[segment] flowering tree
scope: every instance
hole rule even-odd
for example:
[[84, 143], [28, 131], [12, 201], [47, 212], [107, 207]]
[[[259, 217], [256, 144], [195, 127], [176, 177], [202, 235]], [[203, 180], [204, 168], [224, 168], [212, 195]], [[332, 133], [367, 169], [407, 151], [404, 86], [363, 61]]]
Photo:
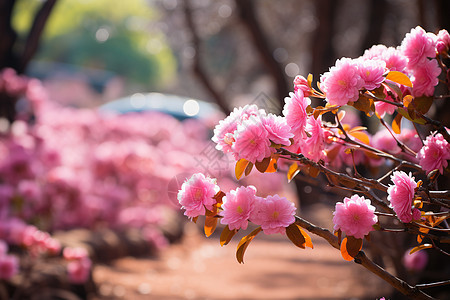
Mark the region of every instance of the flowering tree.
[[[267, 234], [284, 234], [299, 248], [314, 247], [307, 231], [324, 239], [333, 247], [339, 249], [345, 260], [354, 261], [379, 276], [405, 295], [417, 299], [431, 299], [422, 289], [450, 283], [449, 281], [410, 285], [375, 263], [362, 250], [364, 240], [369, 244], [371, 231], [410, 233], [418, 242], [406, 257], [405, 263], [413, 266], [412, 258], [425, 249], [435, 249], [443, 255], [449, 255], [445, 250], [449, 241], [447, 220], [450, 216], [450, 191], [438, 187], [445, 184], [450, 156], [450, 137], [448, 129], [438, 121], [426, 116], [433, 105], [448, 100], [450, 35], [443, 29], [436, 35], [416, 26], [407, 34], [399, 47], [373, 46], [357, 59], [344, 58], [337, 60], [335, 66], [321, 76], [316, 89], [312, 85], [312, 76], [297, 76], [294, 81], [294, 92], [286, 97], [282, 117], [267, 113], [254, 105], [236, 108], [215, 127], [213, 139], [217, 149], [233, 156], [236, 161], [235, 172], [237, 179], [249, 175], [254, 167], [261, 173], [285, 170], [289, 182], [301, 172], [315, 179], [321, 173], [330, 186], [349, 192], [348, 196], [336, 203], [333, 214], [334, 234], [327, 229], [319, 227], [296, 215], [296, 208], [291, 201], [278, 195], [259, 197], [255, 186], [243, 186], [227, 192], [221, 190], [214, 179], [196, 173], [184, 182], [178, 194], [178, 199], [187, 216], [195, 222], [200, 215], [205, 215], [204, 233], [209, 236], [213, 233], [219, 220], [225, 226], [220, 236], [220, 245], [227, 245], [238, 230], [246, 230], [250, 221], [257, 227], [238, 242], [236, 258], [242, 264], [247, 246], [261, 231]], [[366, 127], [355, 124], [350, 107], [363, 112], [382, 129], [371, 136]], [[326, 105], [312, 107], [310, 98], [325, 100]], [[395, 228], [387, 228], [396, 224]]]

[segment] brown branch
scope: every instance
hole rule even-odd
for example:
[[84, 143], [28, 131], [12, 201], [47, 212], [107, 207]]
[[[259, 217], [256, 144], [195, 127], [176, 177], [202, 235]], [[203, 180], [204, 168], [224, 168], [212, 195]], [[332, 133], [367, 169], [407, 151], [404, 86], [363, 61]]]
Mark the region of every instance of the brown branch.
[[286, 81], [284, 72], [280, 64], [274, 59], [272, 50], [268, 43], [267, 39], [264, 34], [260, 24], [256, 16], [256, 8], [253, 0], [235, 0], [235, 4], [239, 12], [239, 16], [242, 23], [247, 29], [254, 44], [254, 48], [259, 54], [270, 75], [271, 75], [276, 84], [276, 93], [281, 110], [284, 104], [284, 98], [289, 95], [289, 87]]
[[50, 14], [57, 0], [46, 0], [42, 5], [40, 9], [36, 14], [34, 19], [33, 24], [30, 30], [26, 41], [24, 50], [20, 59], [19, 65], [17, 69], [18, 73], [23, 73], [25, 70], [28, 64], [37, 51], [40, 39], [44, 28]]
[[[388, 283], [393, 287], [404, 294], [412, 299], [433, 299], [432, 297], [424, 293], [417, 288], [411, 286], [407, 283], [393, 275], [388, 272], [378, 265], [374, 263], [371, 259], [367, 257], [363, 251], [360, 251], [353, 261], [361, 265]], [[309, 222], [298, 216], [296, 216], [296, 223], [310, 232], [324, 239], [333, 247], [340, 250], [340, 246], [338, 238], [334, 235], [328, 230], [317, 226]]]
[[[346, 174], [333, 171], [320, 164], [317, 163], [307, 158], [301, 154], [297, 154], [289, 151], [283, 148], [278, 149], [278, 154], [289, 156], [291, 160], [298, 161], [303, 164], [318, 169], [324, 173], [338, 180], [343, 186], [352, 187], [359, 185], [387, 192], [387, 186], [376, 180], [365, 178], [354, 178]], [[284, 157], [288, 160], [289, 158]]]
[[190, 0], [184, 0], [184, 12], [186, 20], [187, 26], [191, 32], [192, 38], [192, 45], [195, 51], [193, 59], [193, 71], [206, 90], [207, 90], [217, 104], [225, 114], [229, 114], [231, 112], [223, 93], [218, 90], [214, 85], [206, 71], [202, 65], [201, 60], [201, 55], [202, 51], [201, 42], [196, 26], [194, 22], [192, 12], [192, 8], [190, 4]]

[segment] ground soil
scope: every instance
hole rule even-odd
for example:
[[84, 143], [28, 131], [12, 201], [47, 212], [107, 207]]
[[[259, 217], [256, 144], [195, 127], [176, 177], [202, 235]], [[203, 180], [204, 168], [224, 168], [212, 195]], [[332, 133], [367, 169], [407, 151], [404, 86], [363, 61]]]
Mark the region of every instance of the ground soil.
[[180, 242], [172, 245], [160, 253], [158, 257], [146, 258], [125, 257], [108, 264], [95, 266], [93, 277], [99, 289], [96, 300], [111, 299], [272, 299], [378, 299], [391, 293], [389, 285], [355, 263], [344, 261], [339, 252], [320, 239], [313, 236], [314, 249], [299, 249], [282, 236], [265, 236], [261, 234], [254, 239], [245, 253], [245, 264], [240, 264], [236, 261], [235, 252], [239, 237], [235, 238], [228, 246], [221, 247], [217, 236], [206, 239], [200, 231], [198, 226], [191, 223], [187, 225], [184, 237]]

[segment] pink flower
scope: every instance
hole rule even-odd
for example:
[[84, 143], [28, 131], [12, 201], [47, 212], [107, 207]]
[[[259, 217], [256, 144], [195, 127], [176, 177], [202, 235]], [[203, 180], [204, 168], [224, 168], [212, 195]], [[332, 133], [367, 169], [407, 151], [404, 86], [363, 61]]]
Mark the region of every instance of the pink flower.
[[304, 129], [306, 124], [307, 114], [306, 110], [307, 106], [311, 104], [311, 100], [309, 98], [305, 97], [303, 91], [300, 89], [294, 93], [290, 93], [290, 97], [285, 97], [285, 104], [282, 112], [286, 119], [287, 124], [291, 127], [291, 132], [296, 136], [301, 137], [305, 136]]
[[369, 232], [374, 230], [373, 225], [377, 223], [378, 219], [374, 213], [375, 207], [371, 205], [370, 200], [364, 198], [363, 196], [353, 195], [351, 198], [345, 197], [343, 203], [337, 201], [333, 215], [334, 230], [341, 230], [348, 236], [352, 236], [356, 238], [364, 238]]
[[379, 115], [382, 119], [387, 112], [388, 115], [392, 115], [397, 108], [397, 106], [381, 101], [377, 101], [376, 103], [375, 101], [375, 109], [378, 115]]
[[84, 259], [80, 259], [69, 262], [67, 266], [68, 278], [69, 276], [69, 281], [74, 284], [83, 284], [89, 279], [91, 271], [92, 261], [88, 258], [82, 258]]
[[214, 135], [211, 140], [217, 143], [216, 149], [223, 151], [225, 153], [232, 152], [231, 148], [235, 140], [234, 135], [238, 125], [252, 116], [259, 116], [265, 114], [263, 110], [259, 110], [256, 105], [247, 105], [243, 107], [236, 108], [223, 120], [219, 121], [214, 130]]
[[286, 118], [272, 114], [267, 114], [269, 115], [261, 117], [262, 124], [268, 133], [268, 137], [270, 141], [274, 142], [275, 144], [279, 144], [289, 146], [291, 143], [289, 139], [294, 137], [294, 135], [291, 131], [291, 127], [287, 123]]
[[261, 122], [260, 118], [252, 116], [239, 125], [238, 126], [235, 135], [235, 142], [232, 147], [236, 160], [243, 158], [253, 163], [257, 161], [261, 161], [265, 158], [270, 156], [272, 152], [270, 145], [269, 134]]
[[294, 84], [294, 91], [301, 90], [306, 97], [310, 96], [311, 94], [310, 88], [308, 82], [306, 78], [300, 75], [297, 75], [294, 80], [293, 82]]
[[414, 69], [417, 65], [421, 64], [427, 60], [427, 57], [432, 58], [436, 57], [435, 49], [436, 41], [436, 37], [431, 33], [426, 33], [419, 25], [415, 28], [411, 29], [410, 33], [407, 33], [401, 44], [401, 50], [404, 56], [409, 60], [407, 65], [408, 69]]
[[225, 153], [231, 152], [231, 147], [234, 142], [234, 132], [237, 127], [237, 120], [232, 116], [233, 112], [229, 116], [224, 119], [219, 121], [219, 124], [216, 125], [214, 131], [214, 135], [211, 140], [217, 144], [216, 149], [224, 152]]
[[424, 145], [417, 154], [417, 158], [419, 159], [419, 163], [424, 170], [425, 170], [427, 174], [436, 169], [438, 169], [442, 175], [443, 173], [443, 169], [448, 166], [448, 162], [446, 161], [450, 159], [450, 148], [449, 144], [440, 133], [433, 134], [428, 136], [424, 142]]
[[414, 70], [412, 78], [413, 88], [413, 94], [415, 97], [424, 95], [427, 96], [432, 96], [434, 93], [434, 88], [439, 82], [438, 76], [440, 75], [441, 69], [438, 64], [436, 58], [431, 60], [427, 60], [422, 63]]
[[179, 202], [182, 206], [182, 208], [186, 210], [184, 214], [189, 217], [192, 218], [205, 214], [205, 208], [212, 211], [212, 206], [217, 202], [213, 198], [219, 189], [214, 180], [200, 173], [196, 173], [183, 183], [178, 193], [177, 197]]
[[383, 129], [385, 130], [380, 130], [373, 136], [372, 143], [374, 147], [380, 150], [393, 154], [397, 154], [402, 151], [401, 150], [396, 141], [387, 129]]
[[3, 254], [5, 255], [0, 255], [0, 279], [3, 279], [8, 280], [16, 274], [18, 273], [19, 269], [19, 262], [17, 257], [12, 255], [7, 255]]
[[305, 131], [310, 135], [301, 141], [301, 150], [303, 155], [308, 158], [317, 162], [325, 156], [323, 152], [325, 145], [324, 135], [325, 133], [322, 126], [322, 120], [320, 115], [316, 120], [313, 116], [307, 117], [307, 123], [305, 127]]
[[396, 171], [392, 174], [391, 179], [394, 185], [390, 185], [387, 191], [388, 195], [387, 199], [400, 220], [404, 223], [408, 223], [412, 221], [413, 217], [412, 212], [412, 204], [417, 183], [415, 181], [414, 177], [411, 176], [411, 172], [409, 175], [402, 171]]
[[449, 52], [448, 51], [450, 47], [450, 35], [447, 30], [443, 29], [441, 30], [440, 30], [437, 36], [437, 38], [436, 51], [441, 54], [447, 52]]
[[366, 50], [365, 51], [362, 57], [367, 60], [377, 59], [381, 59], [383, 55], [383, 54], [387, 49], [388, 48], [384, 45], [380, 44], [378, 45], [374, 45], [370, 48]]
[[388, 47], [383, 53], [381, 58], [386, 64], [386, 68], [391, 71], [397, 71], [402, 72], [405, 70], [407, 63], [407, 59], [402, 55], [401, 51], [395, 48], [391, 47]]
[[76, 260], [83, 259], [88, 257], [88, 253], [86, 249], [81, 247], [65, 247], [63, 251], [63, 257], [67, 260]]
[[278, 233], [285, 234], [285, 228], [291, 224], [295, 222], [295, 212], [296, 210], [295, 205], [284, 197], [280, 197], [280, 196], [276, 194], [265, 198], [258, 198], [254, 212], [250, 219], [254, 223], [261, 226], [265, 234], [273, 234]]
[[363, 87], [364, 83], [363, 79], [360, 76], [357, 65], [355, 63], [352, 59], [343, 57], [342, 59], [336, 61], [336, 65], [330, 68], [330, 71], [322, 75], [320, 79], [321, 83], [320, 84], [321, 89], [326, 93], [326, 97], [328, 102], [333, 105], [337, 105], [341, 106], [346, 104], [350, 101], [357, 101], [359, 97], [359, 90]]
[[359, 74], [364, 82], [363, 87], [368, 90], [373, 90], [376, 88], [378, 88], [385, 79], [383, 75], [386, 69], [386, 65], [384, 61], [380, 60], [355, 60], [358, 62], [358, 66]]
[[426, 266], [428, 262], [428, 254], [424, 251], [418, 251], [411, 254], [410, 255], [410, 251], [413, 249], [408, 249], [405, 253], [403, 257], [403, 263], [406, 268], [410, 271], [419, 272], [423, 270]]
[[230, 230], [239, 229], [247, 229], [248, 224], [248, 220], [254, 209], [256, 198], [256, 188], [253, 186], [246, 187], [240, 187], [227, 193], [223, 200], [222, 206], [223, 210], [219, 214], [224, 217], [220, 220], [221, 224], [228, 225]]

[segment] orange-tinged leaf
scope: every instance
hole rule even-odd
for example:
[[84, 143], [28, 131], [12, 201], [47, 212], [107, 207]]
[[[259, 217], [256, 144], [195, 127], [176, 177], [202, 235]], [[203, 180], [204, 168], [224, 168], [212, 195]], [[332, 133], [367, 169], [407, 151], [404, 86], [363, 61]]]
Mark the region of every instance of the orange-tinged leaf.
[[316, 178], [319, 174], [320, 173], [320, 169], [316, 167], [312, 166], [310, 166], [309, 171], [309, 175], [313, 177], [314, 178]]
[[[428, 233], [430, 229], [422, 227], [420, 227], [419, 230], [419, 232], [426, 234]], [[424, 237], [424, 236], [419, 234], [417, 237], [417, 242], [420, 243], [421, 243]]]
[[270, 165], [271, 157], [265, 157], [261, 162], [257, 161], [256, 160], [255, 166], [259, 172], [264, 173]]
[[247, 248], [250, 243], [258, 233], [262, 230], [261, 227], [258, 227], [249, 234], [243, 237], [240, 241], [237, 247], [236, 256], [237, 259], [239, 263], [244, 263], [243, 259], [244, 257], [245, 252]]
[[306, 231], [300, 228], [299, 228], [302, 234], [305, 239], [305, 246], [310, 248], [313, 249], [313, 245], [311, 237], [306, 233]]
[[248, 164], [246, 168], [245, 169], [245, 176], [248, 176], [250, 173], [253, 167], [253, 163], [249, 162], [248, 163]]
[[358, 126], [354, 127], [349, 130], [348, 129], [348, 133], [352, 132], [363, 131], [367, 130], [367, 127], [361, 126]]
[[277, 172], [277, 158], [271, 158], [269, 165], [265, 172], [266, 173], [272, 173]]
[[430, 97], [422, 96], [420, 97], [415, 97], [413, 101], [414, 108], [419, 112], [423, 114], [426, 114], [429, 110], [433, 102], [433, 97]]
[[387, 74], [386, 78], [394, 82], [410, 87], [412, 87], [412, 84], [408, 76], [398, 71], [391, 71]]
[[357, 239], [352, 236], [345, 237], [341, 244], [341, 254], [344, 259], [348, 261], [349, 261], [353, 260], [362, 248], [363, 243], [363, 239]]
[[394, 132], [394, 133], [399, 134], [401, 133], [401, 122], [402, 116], [401, 114], [397, 114], [392, 123], [392, 128]]
[[359, 110], [365, 112], [363, 113], [369, 114], [376, 111], [375, 110], [374, 100], [370, 98], [360, 95], [359, 99], [355, 102], [353, 103], [353, 107], [354, 107]]
[[236, 234], [238, 230], [234, 229], [235, 230], [230, 230], [227, 224], [223, 230], [220, 236], [220, 245], [222, 246], [226, 245], [231, 241], [232, 237]]
[[300, 248], [305, 249], [306, 243], [306, 241], [299, 228], [295, 223], [291, 224], [286, 228], [286, 234], [293, 244]]
[[313, 76], [310, 72], [307, 77], [308, 86], [311, 87], [313, 78]]
[[287, 174], [288, 182], [289, 182], [299, 173], [300, 169], [297, 163], [295, 161], [289, 168]]
[[407, 110], [403, 108], [398, 108], [397, 111], [398, 112], [404, 117], [413, 122], [419, 124], [423, 125], [426, 124], [426, 120], [421, 117], [415, 118], [411, 117], [408, 111], [409, 110]]
[[248, 161], [244, 159], [240, 159], [240, 160], [236, 162], [235, 171], [235, 175], [238, 181], [241, 178], [244, 173], [244, 172], [247, 167], [249, 163]]
[[222, 198], [226, 195], [223, 191], [219, 191], [213, 198], [215, 199], [217, 203], [222, 203]]
[[400, 100], [401, 98], [402, 100], [403, 96], [401, 89], [395, 84], [391, 82], [386, 82], [386, 81], [381, 84], [388, 88], [388, 90], [395, 93]]
[[214, 232], [217, 226], [218, 218], [209, 216], [206, 216], [205, 220], [204, 231], [204, 232], [207, 237], [211, 236]]
[[196, 223], [198, 219], [198, 215], [197, 217], [192, 218], [192, 220], [195, 224]]
[[406, 95], [403, 99], [403, 104], [407, 109], [412, 102], [413, 102], [414, 98], [412, 95]]
[[370, 143], [370, 142], [369, 138], [367, 134], [361, 131], [351, 131], [347, 133], [351, 134], [350, 135], [356, 138], [365, 144], [369, 145]]
[[431, 244], [424, 244], [417, 246], [410, 250], [409, 254], [412, 254], [418, 251], [420, 251], [426, 249], [433, 248], [433, 245]]

